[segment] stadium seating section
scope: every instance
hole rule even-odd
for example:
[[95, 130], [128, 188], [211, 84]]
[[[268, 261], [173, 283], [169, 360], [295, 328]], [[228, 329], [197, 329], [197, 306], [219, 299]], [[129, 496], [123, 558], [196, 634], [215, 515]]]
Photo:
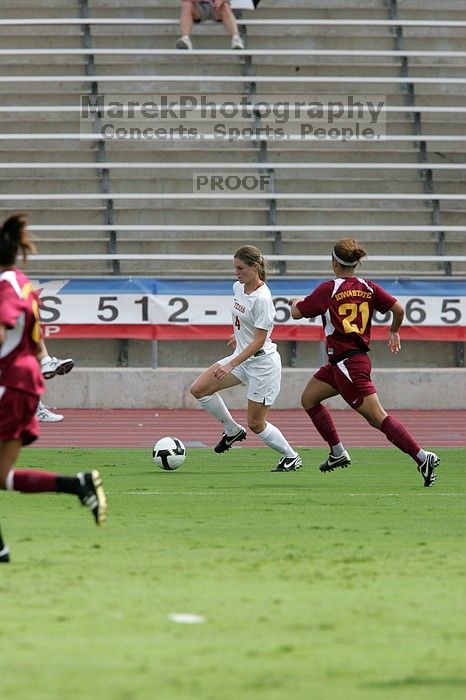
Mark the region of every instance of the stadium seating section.
[[[1, 49], [0, 88], [0, 215], [19, 209], [29, 211], [41, 254], [30, 262], [30, 274], [36, 277], [94, 275], [217, 277], [231, 276], [231, 253], [242, 244], [253, 242], [275, 261], [276, 275], [316, 277], [328, 274], [328, 253], [333, 240], [352, 233], [371, 248], [364, 273], [379, 277], [408, 276], [452, 279], [466, 274], [466, 77], [465, 66], [466, 8], [462, 0], [347, 0], [264, 0], [257, 11], [237, 14], [248, 49], [232, 52], [222, 24], [204, 23], [193, 28], [194, 53], [173, 49], [178, 33], [179, 2], [172, 0], [3, 0], [0, 22]], [[380, 140], [302, 137], [301, 128], [310, 120], [301, 115], [279, 124], [263, 105], [297, 101], [347, 104], [349, 97], [356, 102], [381, 101], [385, 107], [377, 124]], [[262, 105], [233, 120], [195, 110], [183, 118], [109, 118], [107, 113], [90, 110], [84, 118], [80, 106], [97, 100], [146, 103], [166, 98], [177, 103], [183, 94], [200, 103]], [[103, 122], [126, 128], [168, 128], [180, 123], [197, 130], [197, 138], [115, 139], [101, 137]], [[241, 190], [209, 188], [197, 192], [194, 186], [197, 175], [226, 175], [242, 173]], [[231, 140], [213, 137], [219, 122], [241, 130], [241, 138]], [[335, 130], [356, 125], [347, 112], [334, 120]], [[286, 130], [287, 139], [264, 138], [266, 128]], [[260, 183], [261, 189], [245, 190], [247, 182]], [[325, 114], [319, 125], [329, 128]]]

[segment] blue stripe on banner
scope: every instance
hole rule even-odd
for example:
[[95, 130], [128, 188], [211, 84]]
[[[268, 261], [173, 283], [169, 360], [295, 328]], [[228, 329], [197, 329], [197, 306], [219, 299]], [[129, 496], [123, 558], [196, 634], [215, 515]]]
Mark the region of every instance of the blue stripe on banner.
[[[234, 278], [229, 279], [185, 280], [166, 278], [103, 277], [97, 278], [63, 279], [64, 286], [59, 291], [59, 295], [74, 294], [114, 294], [179, 295], [183, 296], [194, 295], [231, 295]], [[438, 280], [372, 279], [395, 297], [406, 296], [466, 296], [466, 279], [447, 280], [442, 278]], [[320, 283], [329, 278], [312, 279], [272, 278], [267, 281], [273, 296], [305, 296], [314, 290]], [[58, 284], [60, 280], [45, 278], [34, 281], [38, 287], [51, 283]]]

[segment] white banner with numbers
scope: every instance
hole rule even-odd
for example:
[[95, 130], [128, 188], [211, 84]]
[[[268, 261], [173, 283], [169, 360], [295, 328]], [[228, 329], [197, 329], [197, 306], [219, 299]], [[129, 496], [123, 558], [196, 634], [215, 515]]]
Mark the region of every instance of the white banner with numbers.
[[[233, 280], [181, 280], [115, 277], [98, 279], [33, 280], [39, 290], [41, 302], [41, 317], [46, 337], [71, 337], [165, 339], [224, 339], [231, 331], [231, 305]], [[466, 280], [417, 281], [407, 280], [376, 280], [402, 303], [405, 309], [403, 335], [404, 339], [435, 340], [466, 340]], [[294, 321], [291, 317], [287, 301], [291, 297], [303, 297], [314, 289], [322, 280], [283, 279], [273, 278], [268, 283], [272, 293], [277, 313], [273, 339], [289, 339], [317, 340], [323, 337], [320, 319]], [[376, 314], [373, 320], [373, 339], [385, 338], [390, 315], [383, 316]]]

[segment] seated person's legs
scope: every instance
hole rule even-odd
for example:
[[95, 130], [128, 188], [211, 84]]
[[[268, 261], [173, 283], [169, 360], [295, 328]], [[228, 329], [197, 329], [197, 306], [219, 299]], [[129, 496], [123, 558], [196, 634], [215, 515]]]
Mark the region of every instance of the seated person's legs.
[[244, 43], [238, 33], [238, 29], [236, 19], [232, 11], [228, 0], [216, 0], [213, 6], [209, 3], [205, 2], [193, 2], [190, 0], [182, 0], [180, 19], [180, 25], [181, 35], [176, 44], [177, 49], [187, 49], [189, 50], [193, 48], [190, 36], [192, 32], [193, 22], [198, 22], [210, 20], [221, 21], [224, 25], [231, 37], [231, 45], [233, 49], [244, 49]]
[[200, 21], [202, 17], [202, 13], [198, 4], [189, 0], [182, 0], [180, 18], [180, 27], [181, 35], [176, 44], [176, 48], [191, 50], [193, 47], [190, 38], [192, 31], [193, 21]]
[[222, 21], [227, 31], [230, 35], [232, 39], [231, 45], [233, 49], [244, 49], [244, 43], [240, 36], [239, 37], [237, 22], [229, 3], [229, 0], [225, 0], [221, 6], [217, 9], [215, 11], [214, 15], [216, 20]]

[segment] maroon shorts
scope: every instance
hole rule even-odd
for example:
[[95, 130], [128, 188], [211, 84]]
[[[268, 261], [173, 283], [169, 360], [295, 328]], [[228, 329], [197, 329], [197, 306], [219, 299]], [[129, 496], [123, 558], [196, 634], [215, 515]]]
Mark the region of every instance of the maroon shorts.
[[365, 354], [358, 354], [341, 361], [337, 365], [327, 364], [320, 368], [314, 376], [317, 379], [333, 387], [352, 408], [357, 409], [362, 403], [366, 396], [376, 393], [376, 389], [371, 380], [371, 372], [372, 366], [369, 357]]
[[36, 417], [36, 412], [39, 399], [37, 395], [31, 394], [11, 388], [7, 388], [1, 387], [0, 392], [0, 442], [20, 439], [23, 445], [28, 445], [38, 438], [40, 433], [39, 428], [39, 423]]

